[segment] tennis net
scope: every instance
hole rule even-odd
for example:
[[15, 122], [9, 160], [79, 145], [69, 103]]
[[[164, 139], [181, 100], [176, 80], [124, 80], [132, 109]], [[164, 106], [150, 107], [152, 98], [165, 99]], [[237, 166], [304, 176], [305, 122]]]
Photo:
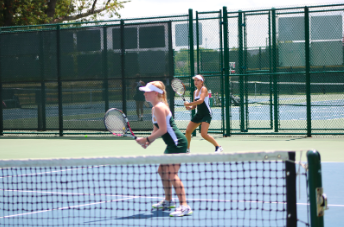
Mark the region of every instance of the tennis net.
[[[94, 158], [64, 159], [0, 160], [0, 189], [1, 193], [0, 210], [0, 226], [183, 226], [296, 226], [296, 193], [295, 152], [275, 151], [273, 152], [257, 152], [226, 154], [184, 154], [153, 156]], [[169, 216], [170, 210], [154, 210], [151, 205], [164, 199], [164, 191], [160, 177], [157, 172], [159, 164], [172, 164], [182, 163], [178, 174], [184, 185], [187, 203], [193, 211], [193, 215], [175, 218]], [[178, 199], [173, 188], [173, 197], [178, 207]]]

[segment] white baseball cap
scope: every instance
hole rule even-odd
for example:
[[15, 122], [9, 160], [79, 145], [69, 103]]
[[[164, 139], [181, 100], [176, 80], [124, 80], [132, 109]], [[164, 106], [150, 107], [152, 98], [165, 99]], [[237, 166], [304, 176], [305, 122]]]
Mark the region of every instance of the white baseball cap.
[[163, 90], [162, 90], [158, 88], [152, 84], [151, 83], [147, 83], [146, 86], [142, 87], [139, 87], [139, 90], [142, 91], [146, 92], [150, 92], [154, 91], [160, 93], [158, 94], [163, 94]]
[[196, 78], [202, 81], [204, 81], [201, 75], [197, 75], [191, 78], [194, 79]]

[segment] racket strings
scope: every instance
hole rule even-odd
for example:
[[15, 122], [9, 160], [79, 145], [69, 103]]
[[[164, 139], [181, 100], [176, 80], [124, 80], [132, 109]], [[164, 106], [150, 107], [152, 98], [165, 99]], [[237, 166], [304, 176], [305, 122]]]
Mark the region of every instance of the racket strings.
[[[115, 112], [117, 112], [118, 111], [113, 111], [111, 112], [105, 116], [105, 125], [108, 130], [113, 133], [118, 134], [124, 134], [126, 133], [128, 128], [126, 122], [124, 118], [121, 114]], [[116, 113], [113, 113], [114, 112]]]
[[185, 91], [185, 87], [182, 82], [178, 80], [173, 80], [175, 81], [172, 81], [171, 85], [173, 89], [176, 93], [180, 95], [184, 95]]

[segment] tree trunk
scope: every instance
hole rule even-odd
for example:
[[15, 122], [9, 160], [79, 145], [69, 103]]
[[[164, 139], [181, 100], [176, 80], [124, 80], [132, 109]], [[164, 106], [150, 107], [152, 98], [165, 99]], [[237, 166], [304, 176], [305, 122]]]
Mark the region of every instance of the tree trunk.
[[12, 4], [12, 0], [4, 0], [4, 4], [3, 19], [4, 19], [3, 24], [5, 26], [11, 26], [15, 25], [13, 23], [13, 17], [14, 11], [13, 13], [14, 9], [12, 8], [13, 2]]
[[57, 2], [57, 0], [50, 0], [48, 3], [48, 7], [45, 12], [46, 12], [47, 16], [52, 19], [49, 20], [52, 21], [54, 17], [56, 4]]

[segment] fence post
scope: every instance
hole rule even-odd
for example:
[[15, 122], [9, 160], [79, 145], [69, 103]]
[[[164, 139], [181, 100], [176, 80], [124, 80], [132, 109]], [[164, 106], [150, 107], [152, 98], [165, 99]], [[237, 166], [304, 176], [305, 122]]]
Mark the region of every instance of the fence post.
[[[231, 136], [230, 119], [230, 111], [231, 105], [230, 92], [230, 85], [229, 80], [230, 82], [229, 71], [229, 57], [228, 36], [228, 18], [227, 7], [223, 6], [223, 29], [224, 57], [224, 66], [223, 70], [225, 75], [225, 97], [226, 105], [225, 103], [226, 111], [226, 117], [225, 122], [226, 120], [226, 126], [224, 130], [224, 134], [227, 136]], [[222, 97], [222, 107], [223, 105], [223, 99]]]
[[57, 25], [56, 32], [56, 45], [57, 43], [56, 48], [57, 68], [57, 72], [58, 90], [58, 107], [59, 125], [59, 136], [63, 136], [63, 122], [62, 95], [62, 89], [61, 70], [61, 55], [60, 51], [61, 51], [60, 45], [61, 47], [60, 38], [60, 25]]
[[[166, 79], [167, 81], [168, 79], [171, 84], [171, 82], [175, 74], [174, 67], [174, 52], [173, 48], [172, 31], [172, 21], [169, 21], [168, 24], [168, 47], [169, 52], [168, 59], [168, 63], [169, 67], [168, 76]], [[167, 93], [168, 91], [168, 94], [170, 102], [170, 109], [174, 117], [175, 117], [175, 111], [174, 107], [175, 103], [175, 94], [171, 88], [171, 86], [167, 86], [169, 87]]]
[[272, 59], [272, 51], [271, 44], [272, 34], [271, 30], [272, 30], [271, 20], [272, 16], [270, 11], [268, 16], [269, 28], [269, 38], [268, 42], [269, 52], [269, 74], [270, 72], [269, 81], [269, 92], [270, 106], [269, 104], [270, 112], [270, 127], [272, 130], [274, 125], [273, 122], [274, 122], [273, 117], [273, 113], [272, 88], [271, 89], [272, 84], [272, 80], [271, 73], [273, 72], [272, 69], [272, 64], [273, 66]]
[[[40, 97], [40, 102], [37, 102], [38, 116], [38, 130], [40, 130], [45, 131], [46, 129], [46, 99], [45, 80], [45, 64], [44, 45], [44, 39], [43, 32], [41, 29], [40, 34], [40, 42], [39, 53], [40, 51], [39, 58], [41, 74], [41, 78]], [[36, 99], [38, 101], [37, 96]]]
[[307, 137], [311, 137], [311, 98], [310, 79], [310, 46], [309, 27], [309, 8], [305, 6], [304, 10], [304, 14], [305, 34], [305, 58], [306, 78], [306, 92], [307, 110]]
[[[0, 136], [3, 136], [4, 134], [4, 122], [3, 115], [4, 117], [3, 113], [2, 94], [2, 81], [1, 77], [2, 75], [1, 71], [2, 73], [1, 62], [1, 47], [0, 49]], [[2, 35], [1, 37], [1, 26], [0, 29], [0, 45], [2, 44], [1, 39]]]
[[245, 84], [244, 75], [243, 77], [244, 69], [244, 56], [243, 29], [243, 15], [242, 11], [239, 11], [238, 14], [238, 42], [239, 47], [238, 54], [239, 75], [240, 93], [240, 131], [242, 132], [246, 132], [246, 123], [245, 118], [246, 120], [245, 112], [246, 114], [245, 107], [245, 90], [246, 90], [244, 86]]
[[198, 11], [196, 11], [196, 54], [197, 70], [197, 74], [200, 74], [200, 66], [199, 62], [200, 58], [199, 43], [199, 28]]
[[[196, 62], [197, 70], [196, 74], [200, 74], [200, 69], [199, 65], [200, 67], [199, 61], [200, 60], [199, 56], [200, 58], [199, 54], [200, 56], [199, 49], [199, 31], [198, 22], [199, 24], [198, 17], [198, 11], [196, 11], [196, 27], [195, 25], [196, 29]], [[201, 133], [201, 125], [197, 128], [199, 128], [199, 133]]]
[[[0, 136], [4, 135], [3, 134], [3, 106], [2, 99], [3, 101], [2, 96], [2, 76], [1, 59], [2, 59], [1, 56], [2, 56], [1, 53], [1, 47], [0, 50]], [[0, 46], [2, 43], [1, 39], [2, 37], [1, 30], [1, 26], [0, 29]]]
[[220, 62], [221, 76], [220, 83], [221, 87], [220, 91], [221, 95], [221, 127], [222, 135], [224, 136], [226, 135], [225, 128], [224, 109], [224, 88], [223, 90], [224, 84], [224, 65], [223, 46], [223, 31], [222, 27], [223, 23], [222, 18], [222, 12], [223, 11], [219, 10], [219, 29], [220, 35], [219, 33], [220, 57]]
[[120, 35], [121, 53], [121, 69], [122, 87], [122, 109], [124, 113], [128, 115], [127, 111], [126, 94], [126, 90], [125, 65], [125, 49], [124, 24], [124, 20], [121, 20], [120, 25]]
[[273, 7], [271, 11], [272, 17], [271, 15], [272, 25], [272, 62], [273, 68], [272, 66], [273, 76], [273, 82], [274, 108], [274, 131], [278, 133], [279, 125], [279, 108], [278, 104], [279, 102], [278, 98], [279, 100], [278, 92], [279, 94], [278, 87], [278, 82], [277, 67], [277, 46], [276, 27], [276, 13], [274, 8]]
[[[190, 80], [195, 75], [194, 68], [194, 49], [193, 26], [193, 10], [191, 9], [189, 9], [189, 35], [190, 55], [190, 76], [191, 76]], [[193, 101], [193, 97], [194, 85], [195, 84], [191, 83], [191, 101]], [[192, 117], [195, 113], [195, 110], [192, 110], [191, 113]], [[194, 136], [196, 136], [196, 130], [193, 130], [195, 131], [191, 134]]]
[[103, 87], [103, 97], [105, 104], [105, 113], [109, 108], [109, 101], [108, 82], [108, 60], [107, 56], [108, 52], [107, 47], [107, 27], [105, 24], [103, 27], [103, 44], [104, 42], [103, 49], [103, 66], [102, 64], [103, 70], [103, 82], [104, 80]]

